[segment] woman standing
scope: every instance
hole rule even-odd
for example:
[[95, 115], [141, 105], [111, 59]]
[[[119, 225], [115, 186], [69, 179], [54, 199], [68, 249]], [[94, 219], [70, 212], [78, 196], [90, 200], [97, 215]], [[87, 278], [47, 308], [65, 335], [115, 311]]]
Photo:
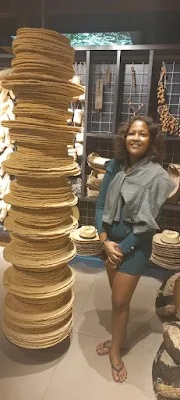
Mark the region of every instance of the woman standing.
[[97, 354], [102, 355], [109, 354], [112, 370], [113, 379], [117, 382], [123, 382], [127, 377], [127, 371], [121, 358], [121, 350], [126, 334], [129, 312], [130, 301], [140, 278], [148, 264], [152, 249], [152, 237], [158, 227], [156, 219], [162, 206], [174, 188], [174, 184], [165, 170], [161, 167], [163, 149], [162, 142], [162, 136], [159, 132], [158, 126], [153, 123], [152, 119], [140, 116], [135, 118], [129, 124], [123, 127], [117, 135], [116, 158], [107, 163], [105, 176], [101, 186], [96, 208], [96, 225], [106, 256], [106, 265], [109, 281], [112, 291], [112, 340], [100, 344], [97, 348]]

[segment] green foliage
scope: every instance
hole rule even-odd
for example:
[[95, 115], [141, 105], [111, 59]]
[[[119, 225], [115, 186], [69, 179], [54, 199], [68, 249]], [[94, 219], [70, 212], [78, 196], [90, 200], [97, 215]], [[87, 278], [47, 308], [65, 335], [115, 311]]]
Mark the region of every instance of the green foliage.
[[129, 32], [108, 32], [104, 33], [77, 33], [65, 34], [71, 41], [71, 45], [74, 46], [98, 46], [119, 45], [131, 45], [132, 41], [131, 36]]

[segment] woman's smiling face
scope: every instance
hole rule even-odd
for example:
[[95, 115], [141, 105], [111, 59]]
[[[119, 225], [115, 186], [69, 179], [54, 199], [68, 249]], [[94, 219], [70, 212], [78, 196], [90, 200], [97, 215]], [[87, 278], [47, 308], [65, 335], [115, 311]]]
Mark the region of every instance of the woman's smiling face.
[[132, 156], [138, 160], [142, 158], [146, 153], [149, 147], [150, 143], [150, 134], [149, 129], [147, 125], [144, 121], [138, 120], [136, 120], [131, 126], [127, 135], [126, 140], [126, 147], [128, 152], [130, 156]]

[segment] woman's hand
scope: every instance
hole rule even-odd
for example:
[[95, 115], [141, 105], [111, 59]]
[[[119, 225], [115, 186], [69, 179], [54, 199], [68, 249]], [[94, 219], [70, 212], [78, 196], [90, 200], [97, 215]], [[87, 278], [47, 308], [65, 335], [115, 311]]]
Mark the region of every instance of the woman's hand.
[[124, 256], [120, 249], [119, 248], [117, 243], [112, 241], [106, 241], [104, 245], [104, 248], [109, 260], [109, 262], [115, 265], [117, 265], [121, 263]]

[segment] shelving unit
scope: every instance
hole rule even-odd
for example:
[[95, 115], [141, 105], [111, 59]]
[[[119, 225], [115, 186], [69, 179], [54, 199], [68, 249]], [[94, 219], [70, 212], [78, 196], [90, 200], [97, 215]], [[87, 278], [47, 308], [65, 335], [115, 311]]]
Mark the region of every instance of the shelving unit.
[[[87, 197], [86, 192], [86, 182], [87, 176], [90, 172], [90, 169], [86, 162], [87, 156], [92, 152], [96, 152], [103, 157], [113, 158], [113, 142], [115, 138], [118, 126], [126, 122], [131, 117], [132, 113], [126, 102], [130, 99], [135, 109], [138, 109], [142, 102], [145, 106], [140, 110], [140, 114], [152, 116], [158, 122], [157, 107], [157, 85], [160, 74], [161, 64], [163, 60], [167, 66], [167, 71], [168, 81], [167, 90], [169, 101], [169, 110], [175, 116], [180, 117], [180, 45], [174, 45], [170, 46], [162, 45], [134, 45], [136, 46], [88, 47], [83, 49], [86, 53], [86, 69], [87, 73], [86, 80], [85, 124], [84, 147], [84, 152], [82, 162], [82, 194], [79, 200], [79, 206], [81, 218], [80, 224], [93, 224], [94, 222], [96, 199]], [[159, 224], [162, 229], [166, 228], [180, 230], [180, 205], [165, 204], [159, 217]], [[95, 109], [94, 105], [95, 97], [95, 83], [101, 71], [105, 82], [105, 70], [108, 65], [111, 71], [111, 82], [108, 88], [104, 85], [103, 109], [99, 116]], [[166, 155], [163, 165], [166, 169], [170, 162], [180, 164], [180, 137], [164, 135]], [[132, 74], [131, 72], [132, 62], [136, 73], [136, 90], [132, 86]], [[82, 49], [78, 46], [75, 53], [79, 53]]]

